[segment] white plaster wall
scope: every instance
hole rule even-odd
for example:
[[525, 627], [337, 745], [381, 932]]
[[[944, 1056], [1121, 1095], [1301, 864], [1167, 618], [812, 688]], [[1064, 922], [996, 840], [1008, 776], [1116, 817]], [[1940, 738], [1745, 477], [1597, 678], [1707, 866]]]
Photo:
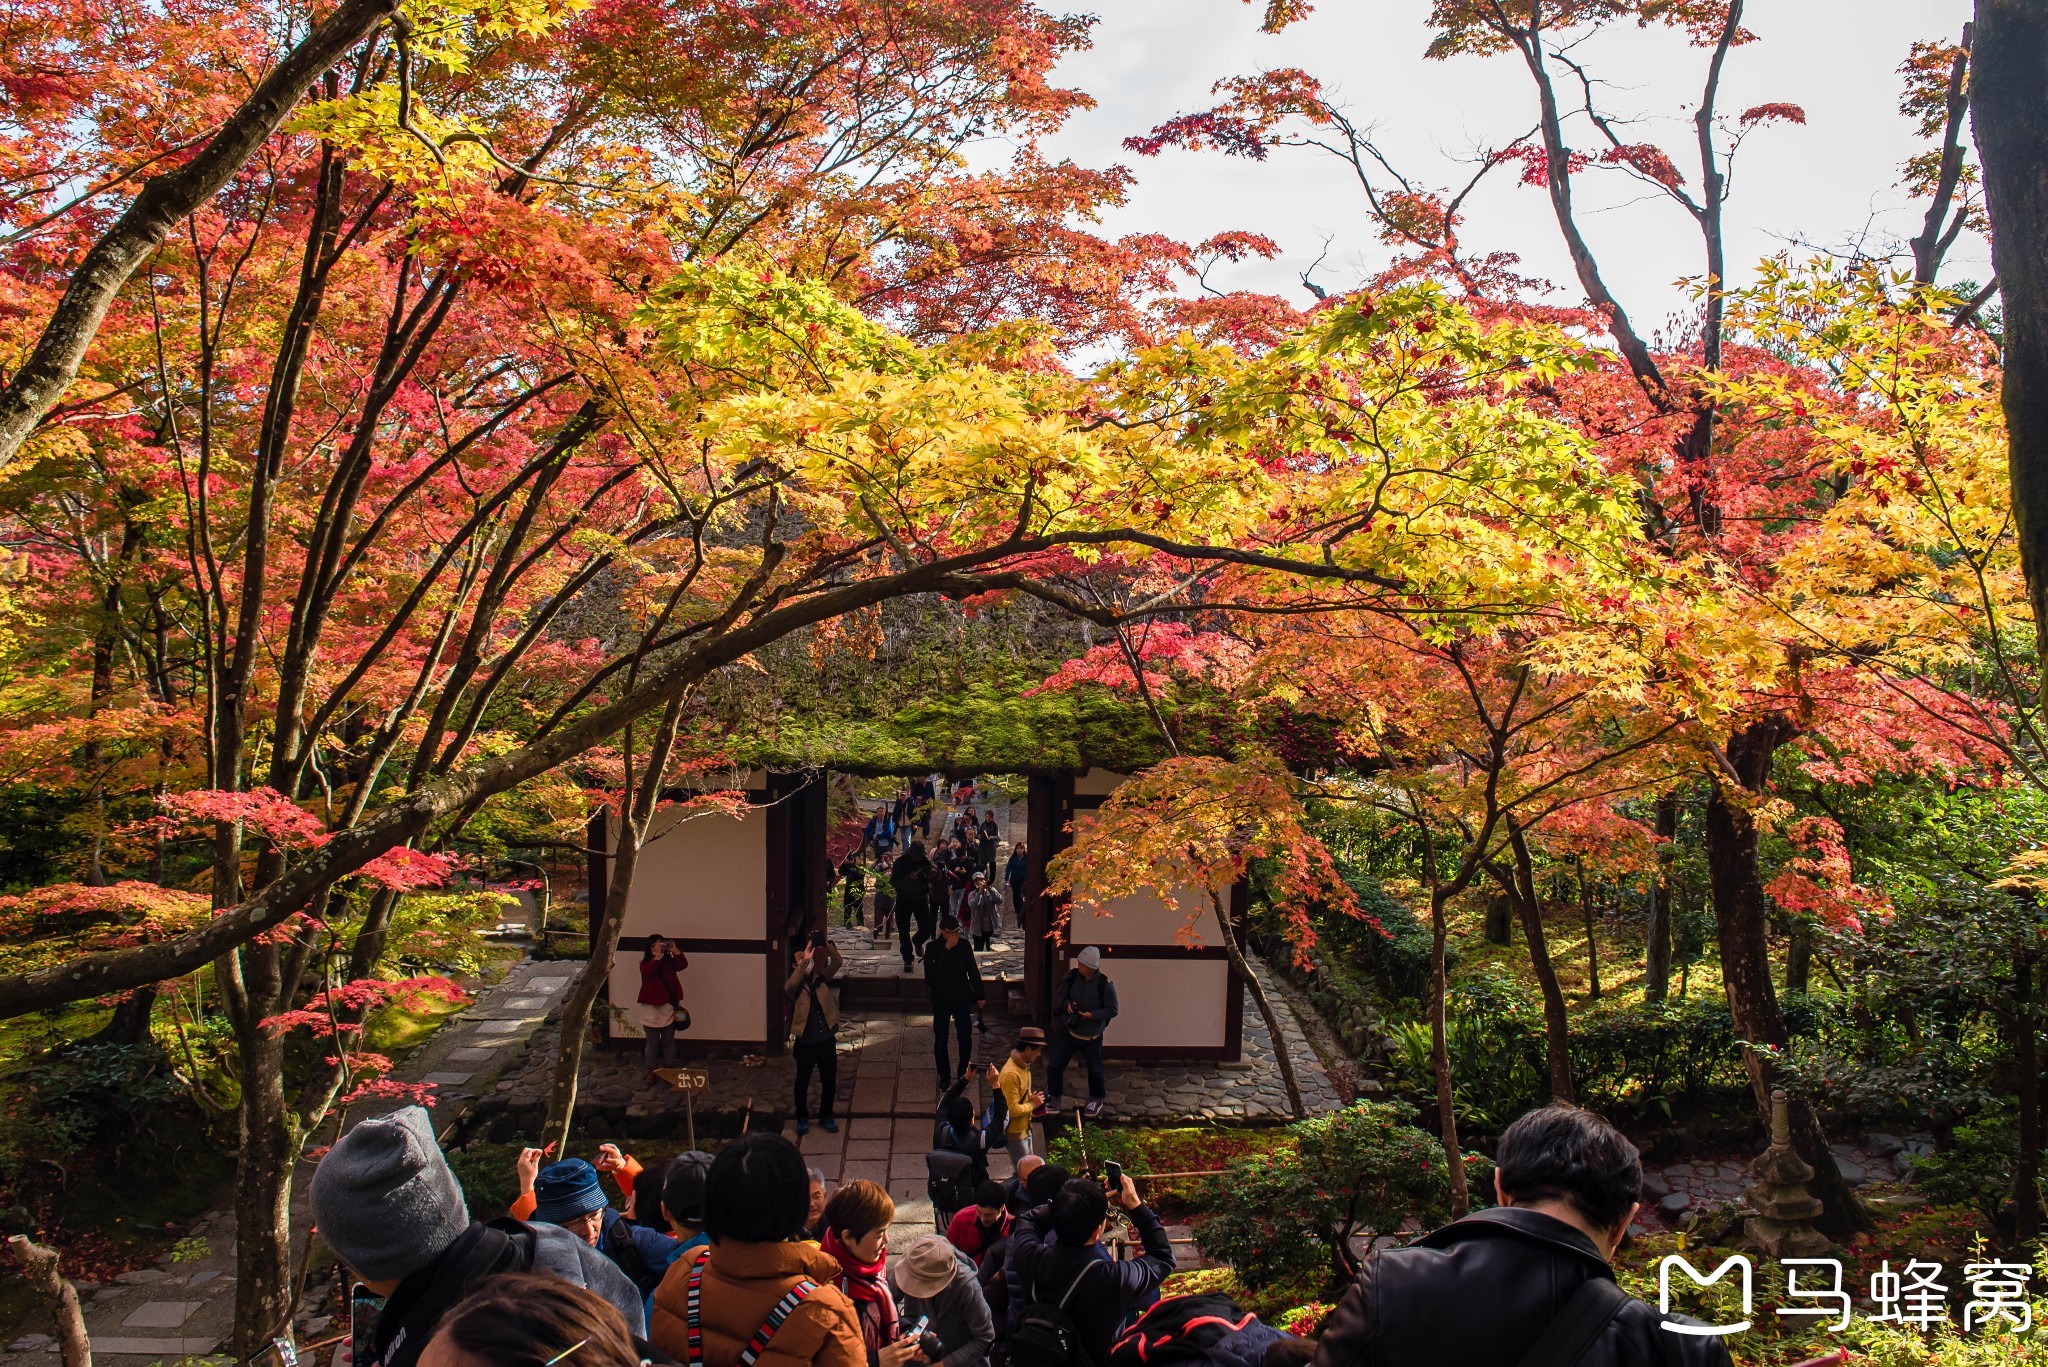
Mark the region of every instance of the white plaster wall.
[[[658, 814], [651, 837], [643, 849], [623, 914], [622, 937], [641, 937], [659, 933], [681, 938], [759, 941], [766, 938], [766, 809], [754, 808], [737, 819], [721, 814]], [[757, 1043], [763, 1040], [766, 1017], [766, 955], [759, 952], [691, 953], [681, 979], [693, 1023], [686, 1040]], [[615, 960], [610, 980], [613, 1037], [638, 1037], [642, 1034], [631, 1012], [640, 987], [638, 950], [622, 950]]]
[[[1176, 891], [1171, 900], [1149, 892], [1109, 899], [1099, 907], [1081, 905], [1081, 897], [1076, 896], [1070, 920], [1069, 939], [1074, 945], [1175, 945], [1216, 946], [1221, 944], [1221, 929], [1207, 894], [1190, 888]], [[1077, 833], [1092, 819], [1092, 812], [1080, 811], [1073, 817]], [[1189, 938], [1181, 937], [1185, 927]]]
[[1128, 776], [1099, 768], [1091, 768], [1075, 778], [1074, 792], [1078, 796], [1107, 796]]
[[[1100, 908], [1075, 906], [1070, 923], [1069, 939], [1074, 945], [1165, 945], [1218, 946], [1222, 943], [1220, 927], [1206, 895], [1184, 889], [1170, 902], [1149, 893], [1111, 899]], [[1182, 939], [1183, 928], [1189, 928], [1189, 938]]]
[[[758, 953], [692, 953], [681, 977], [686, 1004], [692, 1015], [692, 1027], [678, 1040], [755, 1043], [762, 1041], [766, 1010], [765, 955]], [[610, 992], [613, 1005], [612, 1036], [639, 1038], [643, 1033], [635, 1021], [633, 1008], [640, 986], [638, 950], [622, 950], [616, 957], [610, 979]]]
[[[1117, 988], [1119, 1013], [1106, 1032], [1105, 1047], [1113, 1055], [1118, 1048], [1220, 1048], [1225, 1042], [1229, 961], [1218, 959], [1131, 959], [1105, 958], [1103, 965]], [[1071, 1064], [1066, 1095], [1085, 1093], [1085, 1073]]]
[[684, 938], [760, 940], [766, 936], [766, 809], [753, 808], [737, 819], [721, 814], [701, 814], [682, 819], [675, 813], [657, 815], [652, 836], [642, 851], [624, 913], [622, 935], [629, 937], [660, 933]]

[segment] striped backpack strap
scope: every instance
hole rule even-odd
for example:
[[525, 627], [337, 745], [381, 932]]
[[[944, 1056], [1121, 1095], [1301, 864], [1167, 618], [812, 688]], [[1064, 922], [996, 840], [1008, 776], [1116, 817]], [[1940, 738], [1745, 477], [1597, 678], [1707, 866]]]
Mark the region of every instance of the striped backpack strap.
[[687, 1279], [686, 1335], [687, 1347], [687, 1361], [690, 1367], [702, 1367], [701, 1281], [706, 1258], [701, 1250], [690, 1269]]
[[806, 1277], [792, 1287], [773, 1309], [738, 1357], [739, 1367], [752, 1367], [783, 1324], [794, 1311], [819, 1285]]

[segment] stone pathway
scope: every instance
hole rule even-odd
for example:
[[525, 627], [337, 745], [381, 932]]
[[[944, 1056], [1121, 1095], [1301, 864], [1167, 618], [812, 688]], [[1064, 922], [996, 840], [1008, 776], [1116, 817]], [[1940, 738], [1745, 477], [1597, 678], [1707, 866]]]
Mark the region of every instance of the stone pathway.
[[[924, 995], [922, 963], [906, 971], [901, 960], [900, 942], [895, 933], [877, 939], [870, 931], [834, 925], [829, 934], [844, 961], [839, 981], [859, 994], [865, 988], [907, 982], [919, 999]], [[1024, 973], [1022, 941], [1005, 905], [1003, 931], [987, 950], [976, 952], [977, 963], [994, 1000], [994, 985], [998, 980], [1020, 989]]]
[[[1211, 1122], [1276, 1123], [1291, 1118], [1269, 1035], [1247, 991], [1244, 1007], [1244, 1046], [1242, 1062], [1110, 1062], [1106, 1122], [1157, 1125]], [[930, 1118], [937, 1100], [930, 1013], [914, 1008], [843, 1017], [839, 1039], [838, 1103], [842, 1115], [915, 1119]], [[606, 1049], [588, 1058], [582, 1083], [582, 1133], [625, 1140], [680, 1136], [684, 1123], [684, 1099], [665, 1084], [649, 1082], [638, 1052]], [[695, 1098], [696, 1114], [747, 1119], [749, 1127], [778, 1126], [793, 1112], [794, 1065], [787, 1055], [747, 1055], [736, 1049], [716, 1049], [699, 1061], [709, 1072], [709, 1087]], [[535, 1031], [526, 1052], [482, 1098], [457, 1130], [460, 1135], [508, 1143], [538, 1132], [551, 1070], [555, 1027]], [[1326, 1071], [1283, 998], [1276, 996], [1284, 1037], [1310, 1113], [1333, 1109], [1338, 1101]], [[1022, 1019], [992, 1005], [974, 1045], [978, 1060], [1000, 1062]], [[1069, 1065], [1068, 1094], [1086, 1090], [1079, 1062]], [[1278, 990], [1265, 970], [1255, 965], [1271, 994]]]
[[[96, 1367], [141, 1367], [216, 1354], [231, 1331], [235, 1276], [233, 1215], [217, 1209], [197, 1224], [180, 1249], [191, 1256], [164, 1255], [155, 1266], [122, 1273], [109, 1287], [79, 1282]], [[470, 1099], [489, 1093], [506, 1066], [524, 1060], [544, 1016], [556, 1007], [578, 965], [573, 962], [522, 961], [499, 982], [478, 992], [474, 1004], [401, 1061], [392, 1075], [399, 1080], [434, 1084], [437, 1094], [436, 1119], [448, 1126]], [[0, 1364], [44, 1367], [59, 1360], [46, 1331], [14, 1341], [0, 1357]], [[310, 1287], [298, 1341], [307, 1344], [337, 1332], [319, 1306], [326, 1287]], [[316, 1164], [307, 1160], [297, 1171], [291, 1221], [296, 1232], [311, 1227], [305, 1184]], [[349, 1112], [350, 1123], [395, 1109], [399, 1101], [360, 1104]]]
[[[1754, 1180], [1748, 1171], [1754, 1155], [1697, 1156], [1666, 1163], [1645, 1163], [1642, 1201], [1645, 1208], [1637, 1223], [1649, 1229], [1674, 1227], [1694, 1217], [1745, 1205], [1745, 1193]], [[1855, 1188], [1902, 1180], [1909, 1174], [1911, 1157], [1932, 1152], [1931, 1136], [1912, 1136], [1904, 1140], [1881, 1133], [1869, 1133], [1858, 1144], [1836, 1143], [1830, 1148], [1845, 1179]]]

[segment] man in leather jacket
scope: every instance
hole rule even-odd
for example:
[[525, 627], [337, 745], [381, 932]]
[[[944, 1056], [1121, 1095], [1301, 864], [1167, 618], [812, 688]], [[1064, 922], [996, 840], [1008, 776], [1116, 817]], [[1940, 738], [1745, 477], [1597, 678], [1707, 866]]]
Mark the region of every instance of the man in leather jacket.
[[[1320, 1338], [1314, 1367], [1518, 1367], [1582, 1286], [1592, 1279], [1614, 1279], [1608, 1262], [1638, 1210], [1642, 1166], [1635, 1147], [1597, 1115], [1558, 1104], [1522, 1116], [1500, 1139], [1496, 1180], [1499, 1207], [1474, 1213], [1407, 1246], [1372, 1252]], [[1654, 1306], [1617, 1296], [1617, 1306], [1573, 1361], [1574, 1367], [1733, 1367], [1722, 1339], [1667, 1332]]]

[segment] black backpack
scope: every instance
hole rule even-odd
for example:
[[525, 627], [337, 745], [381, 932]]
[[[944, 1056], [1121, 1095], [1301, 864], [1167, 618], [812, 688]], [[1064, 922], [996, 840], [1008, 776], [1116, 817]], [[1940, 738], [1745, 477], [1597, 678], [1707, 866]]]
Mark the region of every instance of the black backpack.
[[951, 1215], [973, 1203], [978, 1184], [972, 1159], [967, 1155], [949, 1149], [935, 1148], [927, 1153], [927, 1192], [943, 1230], [943, 1224]]
[[1078, 1326], [1065, 1308], [1080, 1283], [1097, 1264], [1092, 1260], [1082, 1267], [1057, 1303], [1036, 1301], [1022, 1311], [1017, 1329], [1009, 1336], [1006, 1357], [1001, 1367], [1095, 1367], [1083, 1344]]
[[603, 1251], [627, 1276], [644, 1297], [652, 1294], [662, 1281], [667, 1268], [658, 1269], [650, 1268], [634, 1240], [630, 1222], [623, 1217], [612, 1220], [604, 1233]]
[[1152, 1306], [1112, 1345], [1107, 1367], [1260, 1367], [1268, 1345], [1284, 1336], [1223, 1295], [1197, 1294], [1164, 1297]]

